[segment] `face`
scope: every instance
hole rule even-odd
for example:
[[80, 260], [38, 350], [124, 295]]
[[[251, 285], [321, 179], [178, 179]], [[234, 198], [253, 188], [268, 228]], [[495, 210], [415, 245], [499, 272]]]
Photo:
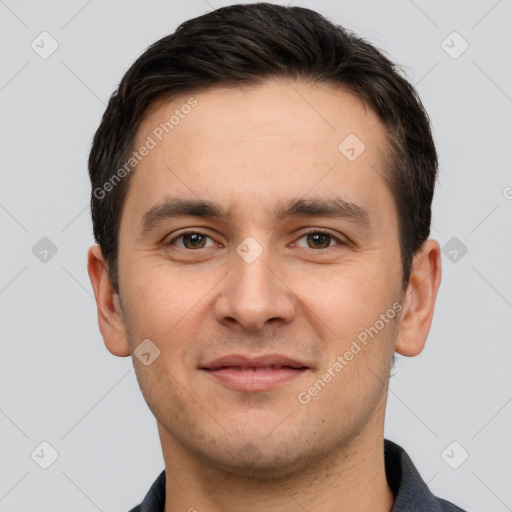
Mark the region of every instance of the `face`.
[[[119, 243], [120, 297], [128, 347], [132, 355], [143, 340], [151, 340], [147, 366], [134, 356], [135, 369], [145, 399], [157, 419], [163, 448], [230, 471], [272, 475], [289, 474], [327, 455], [366, 431], [381, 429], [389, 372], [399, 325], [402, 275], [397, 215], [391, 194], [383, 181], [387, 133], [373, 112], [351, 93], [339, 88], [273, 81], [263, 85], [233, 89], [221, 88], [193, 95], [192, 108], [183, 108], [191, 95], [153, 106], [140, 127], [134, 146], [139, 149], [151, 138], [155, 144], [139, 163], [131, 179], [122, 214]], [[168, 134], [161, 127], [177, 110], [180, 114]]]

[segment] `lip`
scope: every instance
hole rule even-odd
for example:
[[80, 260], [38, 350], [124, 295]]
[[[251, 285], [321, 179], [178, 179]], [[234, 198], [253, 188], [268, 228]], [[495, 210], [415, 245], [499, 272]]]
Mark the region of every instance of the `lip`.
[[222, 384], [230, 388], [241, 391], [263, 391], [291, 381], [297, 378], [309, 369], [307, 365], [294, 359], [278, 354], [269, 354], [256, 357], [233, 354], [224, 356], [208, 363], [200, 369]]

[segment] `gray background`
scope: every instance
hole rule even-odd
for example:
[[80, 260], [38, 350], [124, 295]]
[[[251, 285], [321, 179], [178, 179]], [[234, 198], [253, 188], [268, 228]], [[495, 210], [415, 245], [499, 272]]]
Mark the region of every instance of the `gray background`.
[[[130, 359], [116, 358], [106, 351], [97, 326], [95, 305], [86, 269], [86, 251], [93, 242], [88, 202], [90, 190], [86, 166], [90, 142], [108, 98], [131, 63], [149, 44], [173, 31], [184, 20], [230, 2], [213, 1], [54, 1], [0, 0], [0, 75], [1, 149], [0, 224], [1, 228], [0, 277], [1, 351], [0, 362], [0, 511], [7, 512], [55, 511], [62, 512], [126, 511], [141, 499], [164, 466], [155, 422], [140, 393]], [[441, 165], [441, 174], [434, 205], [433, 236], [444, 246], [442, 283], [432, 330], [425, 350], [418, 358], [399, 358], [397, 372], [391, 379], [385, 436], [403, 445], [434, 492], [470, 511], [512, 511], [512, 374], [511, 370], [512, 284], [511, 260], [512, 178], [511, 166], [512, 116], [511, 1], [377, 1], [297, 1], [292, 4], [310, 7], [362, 35], [388, 52], [393, 60], [405, 66], [432, 119]], [[51, 462], [49, 449], [39, 446], [44, 440], [58, 452], [58, 459], [46, 470], [38, 464]], [[59, 44], [56, 52], [44, 59], [39, 54], [54, 45], [44, 30]], [[40, 253], [47, 247], [49, 238], [58, 252]]]

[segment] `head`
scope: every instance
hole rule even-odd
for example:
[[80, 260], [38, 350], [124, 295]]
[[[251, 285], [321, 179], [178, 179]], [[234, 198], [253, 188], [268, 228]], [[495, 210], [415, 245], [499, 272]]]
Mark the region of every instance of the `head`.
[[[429, 239], [432, 200], [437, 172], [437, 158], [427, 115], [415, 91], [393, 63], [369, 43], [309, 9], [260, 3], [222, 8], [182, 24], [175, 32], [152, 45], [131, 67], [112, 96], [94, 138], [89, 160], [92, 189], [91, 205], [95, 239], [99, 245], [89, 252], [89, 270], [98, 305], [100, 327], [108, 349], [118, 356], [132, 355], [143, 394], [159, 423], [162, 441], [227, 469], [249, 467], [241, 453], [251, 452], [250, 471], [296, 471], [300, 464], [311, 463], [366, 429], [380, 429], [393, 352], [411, 356], [422, 351], [430, 326], [440, 275], [439, 246]], [[227, 354], [263, 355], [271, 353], [293, 358], [305, 368], [291, 379], [267, 390], [234, 389], [211, 375], [211, 361]], [[146, 366], [136, 355], [140, 345], [160, 355]]]

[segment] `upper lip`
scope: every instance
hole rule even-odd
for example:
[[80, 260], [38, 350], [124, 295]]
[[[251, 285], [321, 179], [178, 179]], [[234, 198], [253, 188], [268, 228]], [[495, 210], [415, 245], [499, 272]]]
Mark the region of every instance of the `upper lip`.
[[216, 359], [202, 366], [201, 369], [216, 370], [225, 367], [241, 367], [245, 368], [268, 367], [274, 367], [278, 368], [282, 367], [301, 368], [308, 368], [308, 366], [303, 363], [291, 358], [278, 354], [269, 354], [258, 356], [247, 356], [235, 354], [230, 354]]

